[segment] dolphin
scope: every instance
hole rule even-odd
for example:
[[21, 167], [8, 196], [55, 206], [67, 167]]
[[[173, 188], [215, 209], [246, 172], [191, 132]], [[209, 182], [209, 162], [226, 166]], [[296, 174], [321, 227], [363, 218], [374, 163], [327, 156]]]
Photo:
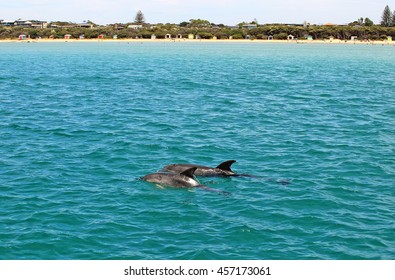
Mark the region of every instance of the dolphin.
[[231, 165], [237, 161], [235, 160], [228, 160], [223, 162], [214, 168], [200, 165], [192, 164], [174, 164], [166, 165], [162, 170], [166, 172], [180, 173], [188, 169], [195, 167], [196, 169], [194, 175], [198, 176], [207, 177], [247, 177], [265, 180], [274, 181], [283, 185], [291, 184], [288, 180], [284, 179], [278, 180], [271, 178], [265, 178], [258, 176], [248, 174], [244, 174], [236, 173], [231, 169]]
[[163, 170], [169, 172], [180, 173], [188, 169], [192, 168], [196, 168], [194, 175], [199, 176], [209, 177], [216, 176], [225, 176], [223, 177], [232, 176], [248, 176], [245, 174], [237, 174], [231, 170], [231, 165], [237, 161], [233, 160], [229, 160], [224, 162], [223, 162], [216, 167], [214, 167], [216, 168], [199, 165], [191, 164], [171, 164], [164, 167]]
[[174, 173], [160, 172], [149, 174], [141, 178], [142, 180], [153, 183], [163, 186], [168, 186], [178, 188], [199, 188], [208, 191], [219, 193], [225, 195], [230, 195], [230, 193], [211, 188], [201, 184], [197, 180], [194, 175], [194, 173], [197, 169], [197, 167], [192, 167], [187, 169], [184, 168], [182, 172]]

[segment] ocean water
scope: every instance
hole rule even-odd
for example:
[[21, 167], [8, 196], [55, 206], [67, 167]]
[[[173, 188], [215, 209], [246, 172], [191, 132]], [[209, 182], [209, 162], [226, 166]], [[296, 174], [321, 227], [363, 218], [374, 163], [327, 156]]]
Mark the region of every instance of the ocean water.
[[[378, 45], [263, 44], [249, 43], [125, 43], [1, 43], [0, 51], [0, 259], [364, 259], [395, 259], [395, 47]], [[233, 193], [225, 196], [198, 189], [190, 190], [158, 187], [138, 179], [171, 163], [192, 163], [214, 166], [228, 159], [238, 160], [233, 166], [234, 171], [260, 177], [200, 178], [202, 184]], [[290, 184], [280, 184], [281, 180], [288, 180]]]

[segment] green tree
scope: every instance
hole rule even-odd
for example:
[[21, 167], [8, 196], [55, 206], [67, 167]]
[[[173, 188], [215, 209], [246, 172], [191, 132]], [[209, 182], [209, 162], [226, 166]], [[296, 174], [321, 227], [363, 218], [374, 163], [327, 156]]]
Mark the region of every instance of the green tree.
[[288, 36], [288, 34], [283, 32], [281, 33], [275, 34], [274, 37], [276, 40], [286, 40]]
[[198, 19], [190, 19], [190, 26], [193, 27], [210, 27], [211, 25], [209, 21], [208, 20]]
[[142, 13], [140, 9], [136, 14], [135, 19], [134, 23], [135, 22], [137, 24], [144, 24], [145, 22], [145, 17], [143, 13]]
[[199, 35], [201, 39], [211, 39], [213, 36], [214, 35], [209, 32], [208, 32], [201, 31], [196, 34]]
[[361, 17], [362, 18], [359, 18], [357, 22], [358, 22], [359, 25], [362, 25], [364, 21], [365, 20]]
[[39, 30], [37, 29], [27, 29], [28, 33], [32, 39], [37, 39], [35, 38], [39, 37]]
[[382, 19], [381, 24], [382, 26], [386, 26], [387, 27], [392, 26], [393, 16], [393, 15], [388, 5], [387, 5], [384, 10], [382, 15]]
[[365, 18], [364, 23], [365, 26], [373, 26], [374, 25], [373, 21], [368, 18]]

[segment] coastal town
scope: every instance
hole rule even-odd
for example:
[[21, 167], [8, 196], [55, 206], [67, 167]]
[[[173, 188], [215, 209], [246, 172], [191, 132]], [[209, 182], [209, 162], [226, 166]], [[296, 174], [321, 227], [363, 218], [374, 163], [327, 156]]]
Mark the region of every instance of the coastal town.
[[347, 24], [326, 23], [322, 24], [312, 24], [307, 22], [299, 23], [287, 23], [259, 24], [257, 20], [237, 24], [233, 26], [212, 23], [208, 20], [198, 19], [192, 19], [187, 22], [176, 23], [160, 23], [154, 24], [146, 23], [143, 12], [138, 11], [134, 21], [129, 23], [117, 23], [105, 25], [100, 25], [88, 20], [81, 23], [63, 22], [59, 21], [51, 22], [39, 20], [4, 20], [0, 19], [0, 39], [21, 40], [31, 39], [35, 40], [46, 39], [73, 39], [77, 40], [90, 39], [152, 39], [180, 39], [243, 40], [283, 40], [292, 41], [335, 40], [368, 42], [375, 41], [392, 42], [392, 38], [395, 38], [395, 24], [394, 15], [387, 6], [383, 14], [381, 24], [375, 24], [368, 18], [359, 18], [355, 21]]

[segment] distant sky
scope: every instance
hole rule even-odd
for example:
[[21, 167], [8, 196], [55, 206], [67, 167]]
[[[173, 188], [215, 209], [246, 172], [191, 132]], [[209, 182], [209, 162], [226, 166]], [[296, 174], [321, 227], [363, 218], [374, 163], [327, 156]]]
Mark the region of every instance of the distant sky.
[[306, 21], [313, 24], [325, 23], [329, 22], [339, 24], [349, 23], [361, 17], [368, 17], [376, 23], [380, 22], [382, 13], [386, 5], [390, 6], [391, 10], [395, 10], [395, 0], [66, 0], [62, 1], [50, 0], [0, 0], [0, 19], [8, 20], [23, 19], [33, 19], [49, 21], [59, 20], [80, 23], [87, 19], [99, 24], [132, 22], [138, 9], [143, 12], [148, 23], [178, 23], [198, 18], [205, 19], [217, 24], [221, 23], [229, 25], [234, 25], [244, 21], [249, 22], [255, 19], [260, 23], [302, 23]]

